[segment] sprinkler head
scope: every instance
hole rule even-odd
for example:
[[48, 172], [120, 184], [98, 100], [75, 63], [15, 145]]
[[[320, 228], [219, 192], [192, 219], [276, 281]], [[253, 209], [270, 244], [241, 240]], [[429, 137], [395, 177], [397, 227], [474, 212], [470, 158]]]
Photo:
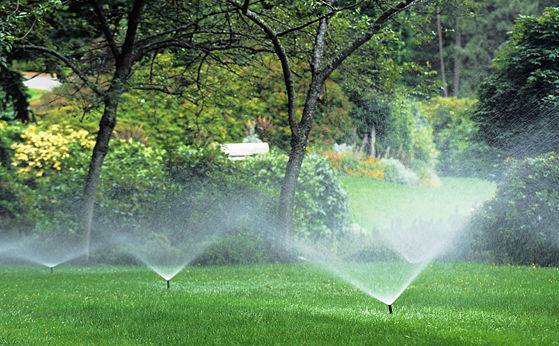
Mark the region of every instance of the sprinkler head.
[[167, 289], [170, 289], [170, 280], [166, 280], [167, 285]]
[[392, 314], [393, 313], [392, 304], [388, 305], [389, 314]]
[[53, 273], [54, 267], [49, 267], [50, 269], [50, 273]]

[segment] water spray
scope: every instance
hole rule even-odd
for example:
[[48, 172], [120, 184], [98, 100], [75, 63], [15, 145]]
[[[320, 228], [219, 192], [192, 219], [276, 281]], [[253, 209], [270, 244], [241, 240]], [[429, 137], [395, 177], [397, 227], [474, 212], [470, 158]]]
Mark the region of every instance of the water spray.
[[388, 307], [389, 314], [393, 314], [393, 311], [392, 304], [389, 304]]

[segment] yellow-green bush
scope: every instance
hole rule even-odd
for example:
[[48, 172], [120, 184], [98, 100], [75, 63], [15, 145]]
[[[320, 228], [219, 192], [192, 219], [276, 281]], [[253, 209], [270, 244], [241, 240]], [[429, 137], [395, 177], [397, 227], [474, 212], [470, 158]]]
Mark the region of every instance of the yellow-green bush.
[[10, 145], [14, 153], [11, 165], [16, 168], [19, 174], [26, 175], [31, 174], [39, 177], [54, 171], [60, 171], [64, 160], [70, 157], [71, 147], [75, 146], [74, 150], [79, 150], [90, 151], [94, 147], [95, 142], [92, 136], [85, 130], [76, 130], [68, 126], [62, 127], [58, 125], [53, 125], [45, 129], [41, 129], [33, 124], [25, 129], [21, 135], [21, 141]]

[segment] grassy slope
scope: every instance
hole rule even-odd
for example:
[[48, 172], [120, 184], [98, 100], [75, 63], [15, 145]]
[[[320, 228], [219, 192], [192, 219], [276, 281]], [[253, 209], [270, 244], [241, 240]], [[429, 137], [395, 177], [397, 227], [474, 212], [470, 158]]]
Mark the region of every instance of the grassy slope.
[[46, 269], [32, 268], [0, 267], [0, 344], [74, 344], [78, 343], [115, 344], [145, 343], [166, 344], [248, 343], [257, 344], [335, 344], [418, 343], [439, 344], [460, 343], [547, 344], [559, 342], [559, 302], [557, 290], [559, 283], [559, 269], [541, 269], [479, 265], [435, 264], [409, 288], [395, 305], [395, 315], [389, 317], [385, 306], [326, 274], [304, 265], [279, 265], [235, 267], [190, 268], [177, 276], [169, 292], [164, 287], [164, 282], [145, 269], [129, 268], [61, 268], [50, 275]]
[[494, 184], [483, 180], [466, 178], [443, 178], [441, 187], [436, 188], [414, 187], [375, 181], [367, 178], [351, 177], [343, 177], [342, 182], [348, 193], [350, 202], [350, 209], [353, 219], [364, 227], [371, 225], [386, 225], [393, 221], [410, 220], [417, 218], [447, 218], [456, 212], [461, 213], [466, 213], [477, 204], [491, 198], [494, 194], [496, 188]]
[[28, 88], [27, 91], [30, 99], [29, 100], [30, 102], [33, 101], [37, 100], [47, 93], [47, 91], [36, 89]]

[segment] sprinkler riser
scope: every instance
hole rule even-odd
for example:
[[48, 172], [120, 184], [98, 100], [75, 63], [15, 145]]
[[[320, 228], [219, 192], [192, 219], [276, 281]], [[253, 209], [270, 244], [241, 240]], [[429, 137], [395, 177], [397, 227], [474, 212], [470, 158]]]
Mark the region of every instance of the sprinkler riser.
[[167, 289], [170, 289], [170, 280], [166, 280], [167, 285]]
[[389, 314], [392, 314], [393, 313], [392, 304], [389, 304], [388, 306]]

